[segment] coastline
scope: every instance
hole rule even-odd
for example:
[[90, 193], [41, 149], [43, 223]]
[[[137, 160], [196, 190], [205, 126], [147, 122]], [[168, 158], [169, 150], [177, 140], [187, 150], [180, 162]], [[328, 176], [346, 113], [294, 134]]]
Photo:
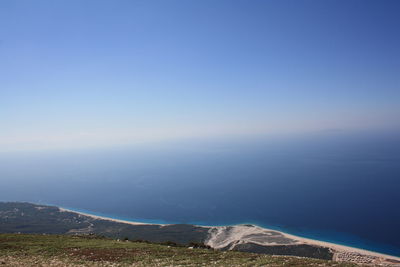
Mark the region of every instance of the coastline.
[[301, 237], [285, 233], [286, 232], [280, 232], [280, 233], [289, 238], [291, 238], [299, 241], [306, 244], [328, 247], [332, 249], [337, 251], [354, 252], [366, 255], [368, 255], [376, 257], [382, 257], [386, 258], [400, 261], [400, 257], [395, 256], [377, 252], [372, 251], [344, 245], [323, 241]]
[[[400, 257], [364, 249], [339, 244], [331, 242], [324, 241], [293, 235], [280, 230], [277, 230], [259, 226], [254, 224], [250, 224], [253, 228], [253, 234], [261, 234], [266, 231], [278, 233], [287, 238], [296, 241], [298, 245], [304, 244], [317, 246], [330, 248], [333, 252], [338, 253], [356, 253], [369, 256], [374, 257], [389, 259], [393, 260], [400, 261]], [[69, 212], [76, 213], [81, 215], [90, 217], [94, 219], [101, 220], [106, 220], [121, 223], [133, 225], [157, 225], [164, 226], [170, 224], [156, 223], [152, 223], [119, 219], [114, 218], [100, 215], [96, 215], [85, 212], [78, 211], [62, 207], [58, 207], [61, 212]], [[220, 229], [228, 227], [233, 227], [238, 230], [238, 234], [234, 235], [232, 239], [240, 241], [242, 237], [244, 229], [243, 227], [249, 227], [243, 224], [238, 225], [215, 226], [195, 225], [197, 226], [209, 229]]]
[[156, 223], [152, 223], [140, 222], [132, 221], [128, 220], [118, 219], [113, 218], [99, 215], [96, 215], [84, 212], [74, 210], [66, 208], [60, 207], [58, 207], [61, 213], [62, 212], [69, 212], [76, 213], [81, 215], [90, 217], [95, 219], [102, 220], [106, 220], [115, 222], [128, 224], [133, 225], [159, 225], [163, 226], [168, 224]]

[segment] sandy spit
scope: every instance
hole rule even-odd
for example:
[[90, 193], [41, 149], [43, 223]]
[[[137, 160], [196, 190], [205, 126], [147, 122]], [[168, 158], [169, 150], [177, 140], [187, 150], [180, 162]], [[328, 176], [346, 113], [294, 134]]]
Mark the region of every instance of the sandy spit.
[[[257, 243], [261, 245], [269, 245], [267, 241], [268, 237], [265, 237], [265, 232], [273, 232], [278, 233], [287, 238], [293, 241], [285, 245], [294, 245], [305, 244], [318, 246], [331, 248], [334, 252], [341, 252], [358, 253], [364, 255], [400, 261], [400, 257], [393, 256], [385, 254], [362, 249], [352, 247], [338, 244], [301, 237], [289, 234], [279, 231], [271, 229], [259, 227], [254, 225], [250, 226], [246, 225], [236, 225], [231, 227], [233, 228], [222, 238], [218, 238], [218, 233], [220, 236], [222, 231], [223, 232], [226, 227], [223, 226], [219, 227], [210, 227], [217, 230], [213, 235], [211, 230], [209, 239], [205, 242], [212, 247], [219, 248], [224, 247], [233, 242], [243, 243], [243, 241], [249, 241], [247, 242]], [[262, 237], [256, 241], [250, 240], [255, 237], [256, 236]], [[248, 238], [250, 235], [252, 238]], [[261, 240], [264, 238], [265, 241]]]

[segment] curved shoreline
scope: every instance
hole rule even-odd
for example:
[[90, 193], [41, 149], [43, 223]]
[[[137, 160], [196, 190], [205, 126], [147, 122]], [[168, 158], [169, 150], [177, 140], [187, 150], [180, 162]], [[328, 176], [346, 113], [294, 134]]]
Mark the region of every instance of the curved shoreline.
[[129, 224], [134, 225], [167, 225], [170, 223], [161, 223], [145, 222], [135, 221], [123, 219], [119, 219], [111, 217], [109, 217], [105, 215], [101, 215], [90, 213], [88, 212], [90, 211], [80, 211], [68, 208], [60, 207], [58, 207], [61, 212], [70, 212], [75, 213], [94, 218], [94, 219], [105, 220], [121, 223]]
[[[345, 245], [303, 237], [287, 233], [283, 231], [264, 227], [256, 225], [252, 223], [251, 225], [256, 228], [255, 233], [259, 232], [260, 233], [264, 231], [270, 231], [277, 232], [290, 239], [296, 240], [300, 244], [305, 244], [319, 246], [323, 247], [327, 247], [337, 252], [357, 253], [370, 256], [395, 260], [400, 262], [400, 257], [364, 249]], [[71, 212], [101, 220], [106, 220], [115, 222], [128, 224], [135, 225], [157, 225], [164, 226], [173, 223], [160, 223], [144, 222], [119, 219], [114, 218], [101, 215], [92, 214], [87, 211], [86, 212], [78, 211], [71, 209], [60, 207], [58, 207], [60, 211]], [[238, 225], [211, 226], [201, 225], [196, 226], [212, 229], [217, 228], [229, 227], [227, 226], [239, 228], [246, 226], [243, 224]], [[236, 238], [240, 239], [240, 235]]]

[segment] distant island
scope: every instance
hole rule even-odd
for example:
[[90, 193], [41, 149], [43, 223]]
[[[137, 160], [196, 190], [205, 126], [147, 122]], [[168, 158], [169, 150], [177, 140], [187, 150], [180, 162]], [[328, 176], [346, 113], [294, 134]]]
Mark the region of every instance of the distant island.
[[0, 233], [42, 234], [83, 235], [95, 235], [119, 240], [142, 241], [194, 247], [210, 248], [223, 251], [235, 251], [274, 255], [283, 255], [304, 257], [342, 262], [348, 262], [378, 265], [395, 265], [400, 264], [400, 258], [374, 252], [295, 236], [274, 230], [263, 228], [253, 225], [217, 226], [200, 226], [184, 224], [175, 224], [167, 225], [125, 221], [78, 212], [58, 207], [18, 202], [0, 202]]

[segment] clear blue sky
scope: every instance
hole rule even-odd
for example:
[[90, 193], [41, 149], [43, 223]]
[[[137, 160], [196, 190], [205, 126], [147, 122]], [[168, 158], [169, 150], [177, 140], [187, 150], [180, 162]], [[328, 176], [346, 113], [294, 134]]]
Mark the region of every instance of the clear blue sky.
[[333, 1], [269, 0], [206, 0], [196, 1], [157, 0], [128, 1], [72, 0], [0, 0], [0, 150], [62, 148], [126, 144], [182, 138], [271, 133], [297, 133], [330, 129], [356, 129], [397, 127], [400, 123], [400, 1], [392, 0], [337, 0]]

